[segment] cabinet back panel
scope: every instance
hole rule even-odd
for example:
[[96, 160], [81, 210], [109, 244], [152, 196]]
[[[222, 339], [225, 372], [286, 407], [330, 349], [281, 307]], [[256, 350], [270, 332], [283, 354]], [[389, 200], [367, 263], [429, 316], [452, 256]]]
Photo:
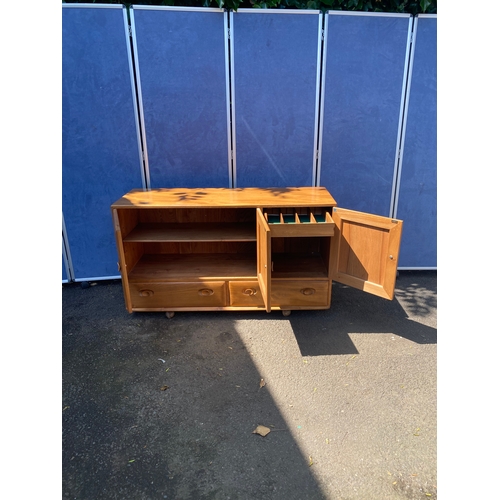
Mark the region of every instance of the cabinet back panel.
[[206, 222], [250, 222], [255, 221], [255, 209], [219, 209], [203, 208], [201, 209], [150, 209], [140, 211], [140, 222], [145, 223], [183, 223]]
[[175, 254], [218, 253], [225, 254], [229, 253], [240, 254], [256, 254], [256, 242], [182, 242], [178, 243], [166, 242], [152, 242], [150, 243], [144, 243], [144, 247], [145, 253], [152, 254]]
[[318, 237], [304, 238], [299, 237], [289, 238], [272, 238], [272, 253], [320, 253], [322, 239], [323, 241], [330, 238], [322, 238]]

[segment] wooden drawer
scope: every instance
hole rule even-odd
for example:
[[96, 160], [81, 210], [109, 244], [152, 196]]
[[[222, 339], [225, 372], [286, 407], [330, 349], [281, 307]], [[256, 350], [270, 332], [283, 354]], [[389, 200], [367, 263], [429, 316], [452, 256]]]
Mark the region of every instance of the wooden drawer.
[[301, 237], [324, 236], [334, 236], [335, 225], [329, 212], [325, 212], [324, 214], [315, 216], [311, 214], [307, 215], [291, 214], [281, 214], [277, 215], [269, 214], [264, 214], [272, 237]]
[[226, 289], [224, 281], [212, 281], [210, 282], [165, 283], [130, 283], [130, 291], [132, 306], [133, 308], [158, 309], [165, 309], [179, 307], [222, 307], [226, 305]]
[[[284, 308], [289, 307], [314, 306], [320, 307], [329, 305], [331, 292], [329, 282], [325, 280], [272, 280], [271, 287], [271, 306]], [[229, 281], [230, 303], [231, 306], [241, 307], [250, 306], [263, 307], [264, 304], [259, 286], [257, 281]]]
[[281, 280], [273, 280], [271, 286], [271, 306], [278, 305], [283, 308], [285, 307], [312, 306], [323, 306], [328, 307], [330, 302], [331, 288], [328, 280], [299, 280], [295, 281]]
[[259, 285], [257, 281], [229, 281], [229, 297], [230, 306], [237, 306], [246, 307], [250, 306], [263, 307], [264, 304]]

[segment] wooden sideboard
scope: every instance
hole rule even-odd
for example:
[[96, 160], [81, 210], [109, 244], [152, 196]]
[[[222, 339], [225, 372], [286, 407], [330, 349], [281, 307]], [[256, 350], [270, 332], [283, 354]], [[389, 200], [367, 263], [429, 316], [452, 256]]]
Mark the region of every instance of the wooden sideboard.
[[328, 309], [331, 303], [332, 280], [345, 284], [388, 299], [393, 299], [403, 221], [339, 208], [327, 189], [319, 187], [296, 188], [180, 189], [131, 190], [111, 206], [126, 307], [128, 311], [165, 311], [170, 318], [177, 311], [242, 310], [282, 310], [285, 315], [296, 309]]

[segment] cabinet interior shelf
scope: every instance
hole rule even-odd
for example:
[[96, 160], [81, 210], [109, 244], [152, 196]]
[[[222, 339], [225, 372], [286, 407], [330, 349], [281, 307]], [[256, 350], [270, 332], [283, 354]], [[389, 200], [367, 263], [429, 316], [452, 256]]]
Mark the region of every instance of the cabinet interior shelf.
[[[229, 280], [254, 280], [257, 276], [255, 254], [232, 254], [216, 253], [218, 254], [144, 254], [128, 275], [129, 282], [192, 280], [195, 275], [199, 281], [216, 279]], [[301, 277], [324, 279], [328, 277], [325, 263], [319, 255], [311, 255], [301, 254], [293, 255], [277, 254], [273, 259], [272, 271], [271, 275], [273, 279], [294, 279]]]
[[206, 253], [204, 254], [144, 254], [129, 274], [129, 282], [159, 281], [192, 280], [194, 276], [199, 281], [218, 279], [256, 279], [256, 254], [216, 254]]
[[200, 242], [235, 241], [256, 241], [255, 223], [231, 223], [220, 222], [216, 223], [143, 223], [139, 224], [124, 238], [123, 242], [191, 242], [195, 241]]

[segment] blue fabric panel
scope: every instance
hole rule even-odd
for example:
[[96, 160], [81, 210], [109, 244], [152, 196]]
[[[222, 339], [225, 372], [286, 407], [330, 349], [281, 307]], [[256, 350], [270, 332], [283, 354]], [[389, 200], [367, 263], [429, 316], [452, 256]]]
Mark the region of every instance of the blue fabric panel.
[[230, 187], [228, 156], [225, 53], [224, 12], [210, 12], [159, 10], [144, 10], [136, 9], [134, 14], [141, 88], [142, 94], [151, 187]]
[[139, 153], [122, 9], [92, 8], [62, 8], [62, 204], [75, 277], [77, 279], [117, 276], [117, 254], [110, 205], [130, 189], [142, 187], [141, 165]]
[[401, 100], [403, 86], [409, 19], [405, 17], [392, 17], [369, 15], [358, 16], [348, 15], [327, 15], [328, 31], [326, 73], [324, 92], [324, 116], [320, 184], [330, 190], [340, 207], [386, 216], [390, 215]]
[[313, 185], [313, 170], [315, 123], [316, 82], [318, 42], [318, 15], [310, 14], [251, 13], [237, 12], [234, 16], [234, 67], [236, 142], [236, 182], [238, 187], [279, 187]]
[[412, 76], [408, 109], [397, 213], [397, 217], [404, 220], [403, 237], [398, 265], [402, 267], [437, 267], [437, 261], [437, 54], [437, 18], [424, 18], [418, 20]]

